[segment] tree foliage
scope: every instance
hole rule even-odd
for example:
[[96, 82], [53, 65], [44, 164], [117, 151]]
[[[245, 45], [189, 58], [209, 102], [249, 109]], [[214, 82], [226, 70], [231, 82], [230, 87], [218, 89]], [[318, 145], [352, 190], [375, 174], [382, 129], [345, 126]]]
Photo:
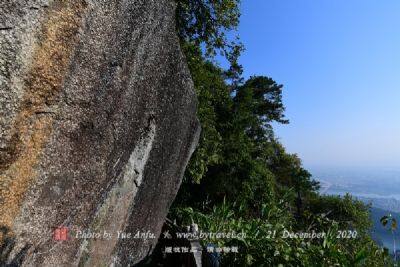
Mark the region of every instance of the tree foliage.
[[[227, 31], [234, 29], [239, 25], [239, 0], [177, 0], [177, 28], [199, 100], [198, 114], [202, 127], [200, 142], [186, 170], [183, 183], [169, 215], [181, 225], [187, 225], [196, 222], [205, 232], [222, 232], [233, 231], [246, 233], [246, 238], [225, 240], [213, 239], [203, 240], [204, 245], [211, 243], [219, 246], [238, 245], [241, 250], [239, 254], [227, 254], [222, 257], [222, 266], [384, 266], [390, 263], [390, 257], [371, 240], [369, 233], [371, 225], [367, 206], [349, 196], [341, 197], [322, 196], [318, 194], [319, 185], [305, 168], [297, 155], [288, 153], [274, 134], [273, 123], [288, 124], [282, 97], [283, 86], [267, 76], [253, 76], [246, 80], [241, 78], [241, 68], [237, 62], [242, 46], [227, 39]], [[296, 232], [308, 232], [313, 231], [326, 233], [326, 237], [319, 239], [282, 239], [283, 231]], [[229, 70], [222, 69], [211, 58], [220, 50], [232, 64]], [[338, 231], [357, 231], [357, 238], [338, 238]], [[235, 78], [235, 83], [228, 82], [227, 78]]]
[[[246, 232], [246, 239], [218, 240], [214, 239], [204, 240], [204, 246], [210, 243], [219, 246], [237, 245], [242, 249], [238, 255], [227, 254], [222, 257], [223, 266], [302, 266], [315, 266], [316, 261], [323, 266], [381, 266], [391, 262], [387, 252], [375, 245], [369, 235], [370, 222], [367, 207], [349, 196], [343, 198], [318, 195], [319, 184], [312, 179], [311, 175], [302, 165], [301, 161], [297, 155], [287, 153], [284, 147], [275, 137], [272, 123], [289, 123], [284, 114], [282, 95], [283, 86], [268, 77], [255, 76], [235, 86], [226, 82], [223, 70], [205, 57], [199, 48], [192, 44], [186, 44], [184, 48], [199, 100], [198, 114], [203, 129], [199, 145], [192, 158], [185, 174], [185, 179], [170, 214], [172, 218], [182, 225], [197, 222], [203, 231], [210, 232], [227, 231]], [[284, 231], [294, 232], [298, 231], [308, 232], [313, 231], [326, 233], [326, 238], [305, 240], [281, 238]], [[357, 232], [357, 239], [336, 238], [340, 230], [353, 230]], [[275, 233], [274, 238], [267, 238], [271, 233]]]
[[230, 63], [230, 69], [224, 72], [226, 76], [235, 80], [239, 79], [242, 69], [237, 61], [243, 49], [238, 37], [231, 38], [227, 35], [235, 30], [239, 24], [240, 12], [239, 6], [240, 0], [175, 0], [177, 4], [176, 12], [177, 30], [182, 42], [193, 44], [194, 46], [203, 48], [205, 53], [206, 57], [211, 58], [219, 53], [225, 57]]

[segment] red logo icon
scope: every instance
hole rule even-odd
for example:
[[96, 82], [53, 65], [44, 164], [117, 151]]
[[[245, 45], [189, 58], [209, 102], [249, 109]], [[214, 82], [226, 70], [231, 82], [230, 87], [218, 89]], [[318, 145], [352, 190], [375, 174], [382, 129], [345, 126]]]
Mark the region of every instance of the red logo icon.
[[68, 228], [66, 227], [59, 227], [55, 229], [53, 233], [53, 239], [57, 241], [66, 241], [68, 236]]

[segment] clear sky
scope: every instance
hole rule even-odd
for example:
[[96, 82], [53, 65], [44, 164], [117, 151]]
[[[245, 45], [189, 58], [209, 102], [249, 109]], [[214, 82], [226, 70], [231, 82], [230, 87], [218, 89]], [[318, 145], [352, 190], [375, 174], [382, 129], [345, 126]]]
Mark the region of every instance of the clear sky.
[[275, 127], [278, 136], [289, 152], [299, 154], [306, 166], [400, 167], [400, 0], [300, 0], [242, 0], [242, 15], [239, 35], [246, 48], [240, 61], [244, 68], [245, 77], [252, 75], [266, 75], [284, 85], [284, 101], [287, 108], [286, 114], [291, 123], [288, 125]]

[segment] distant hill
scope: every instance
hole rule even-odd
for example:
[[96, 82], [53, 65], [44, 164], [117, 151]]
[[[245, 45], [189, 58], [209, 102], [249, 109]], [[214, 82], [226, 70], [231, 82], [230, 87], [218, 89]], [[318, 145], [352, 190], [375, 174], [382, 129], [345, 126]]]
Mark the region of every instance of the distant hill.
[[357, 198], [367, 204], [371, 203], [373, 207], [392, 212], [396, 213], [400, 213], [400, 201], [394, 198], [381, 198], [383, 197], [377, 198], [367, 197], [357, 196]]

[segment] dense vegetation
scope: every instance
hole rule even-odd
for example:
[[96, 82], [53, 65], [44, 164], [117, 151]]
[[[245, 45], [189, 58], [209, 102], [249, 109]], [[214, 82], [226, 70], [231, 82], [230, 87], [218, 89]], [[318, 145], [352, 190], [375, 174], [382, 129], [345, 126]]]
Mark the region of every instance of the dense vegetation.
[[[289, 123], [284, 113], [285, 109], [282, 99], [283, 86], [266, 76], [254, 76], [245, 81], [241, 77], [241, 66], [236, 62], [243, 47], [236, 40], [232, 42], [228, 40], [226, 32], [233, 29], [239, 24], [239, 0], [177, 0], [177, 27], [199, 99], [198, 116], [202, 126], [200, 143], [191, 160], [185, 174], [184, 181], [169, 216], [180, 225], [188, 225], [195, 221], [203, 232], [245, 232], [245, 238], [203, 240], [203, 245], [212, 244], [216, 246], [236, 245], [241, 249], [239, 254], [221, 254], [221, 266], [384, 266], [390, 264], [390, 257], [372, 241], [369, 235], [371, 224], [367, 207], [349, 196], [342, 198], [318, 195], [318, 183], [311, 179], [310, 173], [304, 169], [298, 156], [287, 153], [274, 134], [272, 123]], [[293, 232], [324, 232], [326, 237], [310, 239], [283, 238], [284, 231]], [[232, 64], [228, 70], [221, 69], [212, 59], [220, 51]]]

